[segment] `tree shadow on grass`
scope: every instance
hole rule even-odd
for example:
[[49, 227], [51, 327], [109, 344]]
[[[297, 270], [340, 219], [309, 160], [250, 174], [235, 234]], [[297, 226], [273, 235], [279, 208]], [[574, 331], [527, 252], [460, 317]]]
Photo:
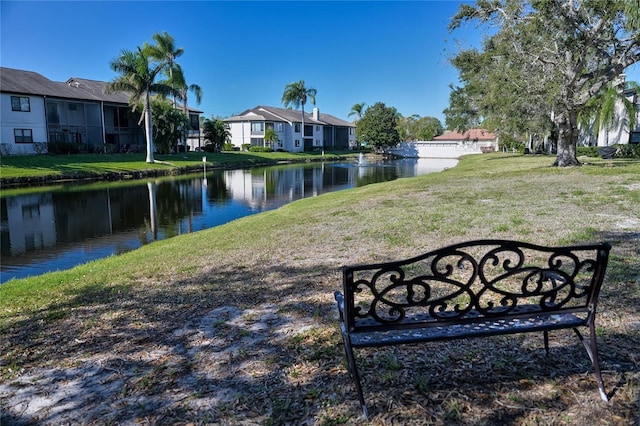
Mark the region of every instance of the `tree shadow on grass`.
[[[72, 421], [171, 424], [179, 422], [210, 423], [361, 423], [360, 409], [352, 380], [346, 370], [343, 351], [332, 294], [341, 287], [339, 271], [318, 261], [307, 266], [267, 265], [256, 267], [221, 265], [184, 280], [129, 284], [110, 288], [87, 286], [65, 303], [55, 304], [23, 321], [10, 324], [1, 340], [3, 381], [0, 385], [3, 424], [58, 424]], [[637, 268], [624, 262], [638, 245], [625, 233], [602, 235], [602, 239], [613, 240], [614, 250], [603, 292], [603, 302], [596, 324], [603, 329], [599, 339], [605, 386], [615, 394], [609, 405], [600, 402], [592, 366], [581, 344], [570, 331], [551, 333], [551, 356], [545, 358], [541, 335], [533, 334], [365, 350], [356, 353], [362, 367], [364, 391], [374, 423], [506, 424], [555, 418], [573, 424], [590, 415], [632, 419], [637, 413], [639, 331], [628, 326], [629, 322], [640, 323], [637, 300], [629, 285]], [[614, 318], [622, 307], [625, 311], [624, 322]]]

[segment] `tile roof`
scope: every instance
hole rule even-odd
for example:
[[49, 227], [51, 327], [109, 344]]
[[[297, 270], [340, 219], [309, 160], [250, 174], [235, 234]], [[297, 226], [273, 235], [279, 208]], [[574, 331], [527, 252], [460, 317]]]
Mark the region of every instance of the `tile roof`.
[[491, 133], [484, 129], [470, 129], [462, 133], [455, 131], [447, 131], [442, 135], [434, 137], [433, 140], [439, 141], [446, 140], [448, 141], [451, 140], [459, 141], [464, 140], [476, 140], [481, 141], [496, 140], [496, 134]]

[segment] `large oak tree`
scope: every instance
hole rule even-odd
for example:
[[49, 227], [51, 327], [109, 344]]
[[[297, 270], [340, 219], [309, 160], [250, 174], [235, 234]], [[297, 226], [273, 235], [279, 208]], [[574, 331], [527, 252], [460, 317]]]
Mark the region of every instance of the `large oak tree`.
[[473, 5], [463, 4], [452, 20], [450, 29], [454, 30], [467, 21], [490, 27], [491, 35], [484, 39], [481, 50], [471, 49], [462, 51], [451, 61], [459, 69], [462, 86], [453, 88], [452, 99], [447, 115], [447, 123], [461, 122], [459, 112], [489, 124], [491, 128], [543, 128], [548, 116], [553, 122], [558, 136], [556, 166], [580, 165], [575, 154], [579, 134], [578, 118], [591, 100], [602, 93], [623, 74], [626, 68], [640, 60], [640, 28], [637, 9], [638, 0], [479, 0]]

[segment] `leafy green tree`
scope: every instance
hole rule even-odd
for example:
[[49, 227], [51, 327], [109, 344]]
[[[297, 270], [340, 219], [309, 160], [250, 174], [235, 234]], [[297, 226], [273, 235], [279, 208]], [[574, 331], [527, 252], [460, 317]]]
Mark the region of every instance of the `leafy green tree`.
[[[445, 124], [448, 129], [454, 130], [463, 131], [480, 126], [482, 119], [480, 111], [480, 107], [475, 104], [473, 95], [469, 91], [473, 82], [469, 80], [465, 80], [465, 86], [457, 87], [451, 84], [450, 87], [451, 91], [449, 97], [449, 106], [443, 111], [445, 116]], [[462, 66], [458, 69], [462, 72]]]
[[152, 121], [152, 111], [150, 99], [152, 93], [165, 94], [170, 93], [171, 87], [164, 83], [156, 83], [156, 77], [166, 68], [166, 63], [162, 61], [154, 61], [150, 46], [145, 42], [142, 47], [138, 47], [136, 51], [122, 50], [119, 57], [111, 61], [110, 65], [111, 69], [120, 74], [112, 82], [107, 85], [106, 91], [110, 93], [119, 92], [126, 92], [130, 94], [130, 104], [134, 113], [141, 102], [143, 106], [142, 115], [145, 123], [146, 149], [146, 163], [154, 163], [154, 151]]
[[421, 140], [425, 141], [432, 140], [434, 137], [443, 133], [443, 127], [439, 119], [432, 117], [421, 117], [417, 113], [407, 117], [400, 116], [398, 120], [398, 130], [402, 141], [403, 140]]
[[415, 140], [429, 141], [433, 139], [434, 137], [442, 134], [444, 130], [440, 120], [434, 117], [421, 117], [413, 123], [412, 130]]
[[520, 130], [527, 126], [543, 127], [547, 117], [552, 118], [558, 137], [557, 156], [554, 164], [558, 166], [580, 165], [575, 154], [579, 134], [577, 117], [586, 107], [590, 99], [601, 93], [629, 66], [640, 61], [640, 33], [636, 14], [629, 13], [629, 4], [638, 0], [479, 0], [473, 5], [463, 4], [449, 26], [452, 30], [469, 21], [491, 26], [497, 31], [483, 41], [482, 51], [471, 49], [460, 52], [451, 62], [459, 69], [463, 88], [455, 94], [469, 98], [451, 106], [449, 110], [474, 111], [475, 118], [491, 129], [510, 127]]
[[350, 117], [354, 115], [356, 116], [356, 121], [360, 120], [364, 114], [365, 110], [366, 103], [362, 102], [361, 103], [357, 103], [353, 105], [349, 114], [347, 115]]
[[401, 141], [397, 128], [398, 120], [397, 110], [392, 107], [386, 107], [384, 103], [378, 102], [367, 109], [363, 116], [356, 124], [356, 136], [359, 141], [366, 142], [379, 150], [395, 146]]
[[215, 151], [221, 150], [224, 144], [231, 140], [231, 134], [226, 123], [224, 121], [214, 118], [210, 119], [205, 119], [202, 125], [204, 140], [208, 141], [207, 145], [211, 145]]
[[187, 116], [182, 112], [174, 107], [170, 101], [159, 97], [154, 97], [151, 99], [153, 122], [153, 136], [158, 154], [166, 154], [172, 151], [176, 152], [178, 141], [183, 140], [188, 131], [190, 122]]
[[316, 100], [317, 90], [314, 88], [306, 87], [304, 80], [290, 83], [286, 86], [281, 100], [284, 106], [297, 108], [301, 107], [302, 115], [301, 130], [302, 134], [302, 138], [304, 141], [304, 136], [305, 118], [304, 107], [308, 99], [311, 100], [312, 104], [315, 104]]

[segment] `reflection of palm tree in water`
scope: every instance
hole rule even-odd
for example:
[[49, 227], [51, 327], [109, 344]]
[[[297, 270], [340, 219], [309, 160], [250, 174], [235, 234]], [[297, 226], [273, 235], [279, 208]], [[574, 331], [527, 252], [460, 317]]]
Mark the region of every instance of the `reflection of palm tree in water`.
[[149, 195], [150, 219], [150, 225], [152, 236], [152, 241], [158, 241], [158, 236], [157, 227], [158, 229], [157, 220], [157, 213], [156, 194], [157, 186], [155, 182], [147, 182], [147, 184]]

